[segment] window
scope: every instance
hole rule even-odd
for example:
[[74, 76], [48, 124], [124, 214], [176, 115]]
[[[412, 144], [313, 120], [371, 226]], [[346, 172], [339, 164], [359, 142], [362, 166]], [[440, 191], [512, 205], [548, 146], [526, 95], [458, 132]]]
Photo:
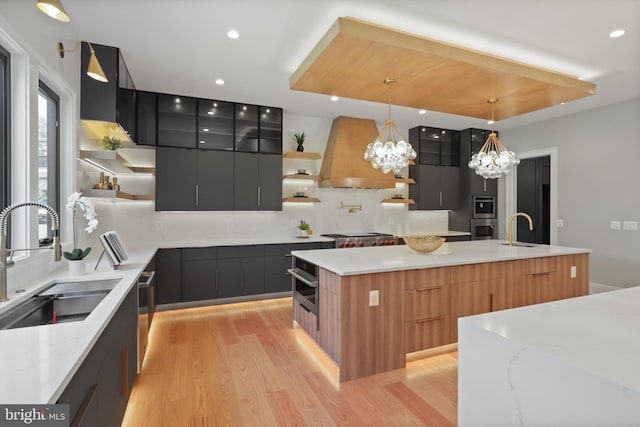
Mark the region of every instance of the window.
[[5, 49], [0, 46], [0, 201], [3, 209], [9, 204], [9, 180], [10, 176], [9, 161], [10, 132], [10, 54]]
[[[53, 208], [59, 212], [59, 183], [58, 176], [59, 154], [58, 146], [59, 136], [59, 97], [48, 87], [40, 81], [38, 100], [38, 201]], [[46, 210], [42, 209], [39, 212], [39, 237], [40, 247], [52, 244], [53, 236], [51, 219]]]

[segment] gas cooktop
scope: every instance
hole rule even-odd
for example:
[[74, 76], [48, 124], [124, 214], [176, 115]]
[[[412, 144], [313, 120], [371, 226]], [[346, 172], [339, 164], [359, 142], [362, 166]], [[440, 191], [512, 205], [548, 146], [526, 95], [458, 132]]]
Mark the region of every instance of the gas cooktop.
[[339, 239], [337, 238], [358, 238], [381, 237], [393, 237], [393, 235], [387, 233], [365, 232], [359, 232], [357, 233], [352, 233], [330, 234], [322, 234], [322, 236], [327, 237]]
[[366, 232], [359, 232], [355, 233], [325, 234], [321, 235], [335, 239], [335, 248], [348, 248], [370, 246], [384, 246], [397, 244], [397, 240], [394, 235], [386, 233]]

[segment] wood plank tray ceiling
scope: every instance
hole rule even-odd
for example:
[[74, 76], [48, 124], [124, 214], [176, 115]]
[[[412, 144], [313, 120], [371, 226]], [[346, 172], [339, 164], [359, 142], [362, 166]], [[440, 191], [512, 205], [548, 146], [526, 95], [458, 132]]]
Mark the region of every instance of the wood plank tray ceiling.
[[500, 57], [404, 32], [351, 18], [339, 18], [332, 26], [290, 78], [290, 89], [382, 103], [388, 103], [388, 88], [382, 83], [387, 76], [396, 80], [392, 87], [391, 104], [471, 117], [489, 119], [491, 114], [487, 101], [493, 97], [499, 100], [495, 105], [495, 119], [500, 120], [595, 94], [595, 84], [580, 80], [573, 76], [547, 70]]

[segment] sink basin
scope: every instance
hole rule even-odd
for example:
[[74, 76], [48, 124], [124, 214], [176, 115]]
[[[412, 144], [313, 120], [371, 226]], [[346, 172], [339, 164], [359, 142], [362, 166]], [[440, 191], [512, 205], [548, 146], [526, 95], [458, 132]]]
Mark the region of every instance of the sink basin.
[[0, 315], [0, 329], [7, 329], [34, 326], [57, 323], [64, 323], [84, 320], [114, 287], [119, 283], [120, 279], [108, 279], [106, 280], [99, 280], [75, 282], [61, 282], [53, 284], [43, 291], [4, 313]]
[[[513, 242], [511, 246], [525, 247], [532, 248], [537, 247], [537, 245], [531, 244], [529, 243]], [[510, 246], [508, 244], [508, 243], [502, 243], [502, 245]]]

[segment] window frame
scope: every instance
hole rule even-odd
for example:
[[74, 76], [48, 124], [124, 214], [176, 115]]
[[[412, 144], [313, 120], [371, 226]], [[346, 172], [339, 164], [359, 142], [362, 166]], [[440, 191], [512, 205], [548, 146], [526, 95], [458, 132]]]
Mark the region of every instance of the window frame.
[[8, 206], [10, 200], [11, 156], [10, 147], [11, 149], [11, 54], [4, 47], [0, 45], [0, 136], [0, 201], [3, 209]]

